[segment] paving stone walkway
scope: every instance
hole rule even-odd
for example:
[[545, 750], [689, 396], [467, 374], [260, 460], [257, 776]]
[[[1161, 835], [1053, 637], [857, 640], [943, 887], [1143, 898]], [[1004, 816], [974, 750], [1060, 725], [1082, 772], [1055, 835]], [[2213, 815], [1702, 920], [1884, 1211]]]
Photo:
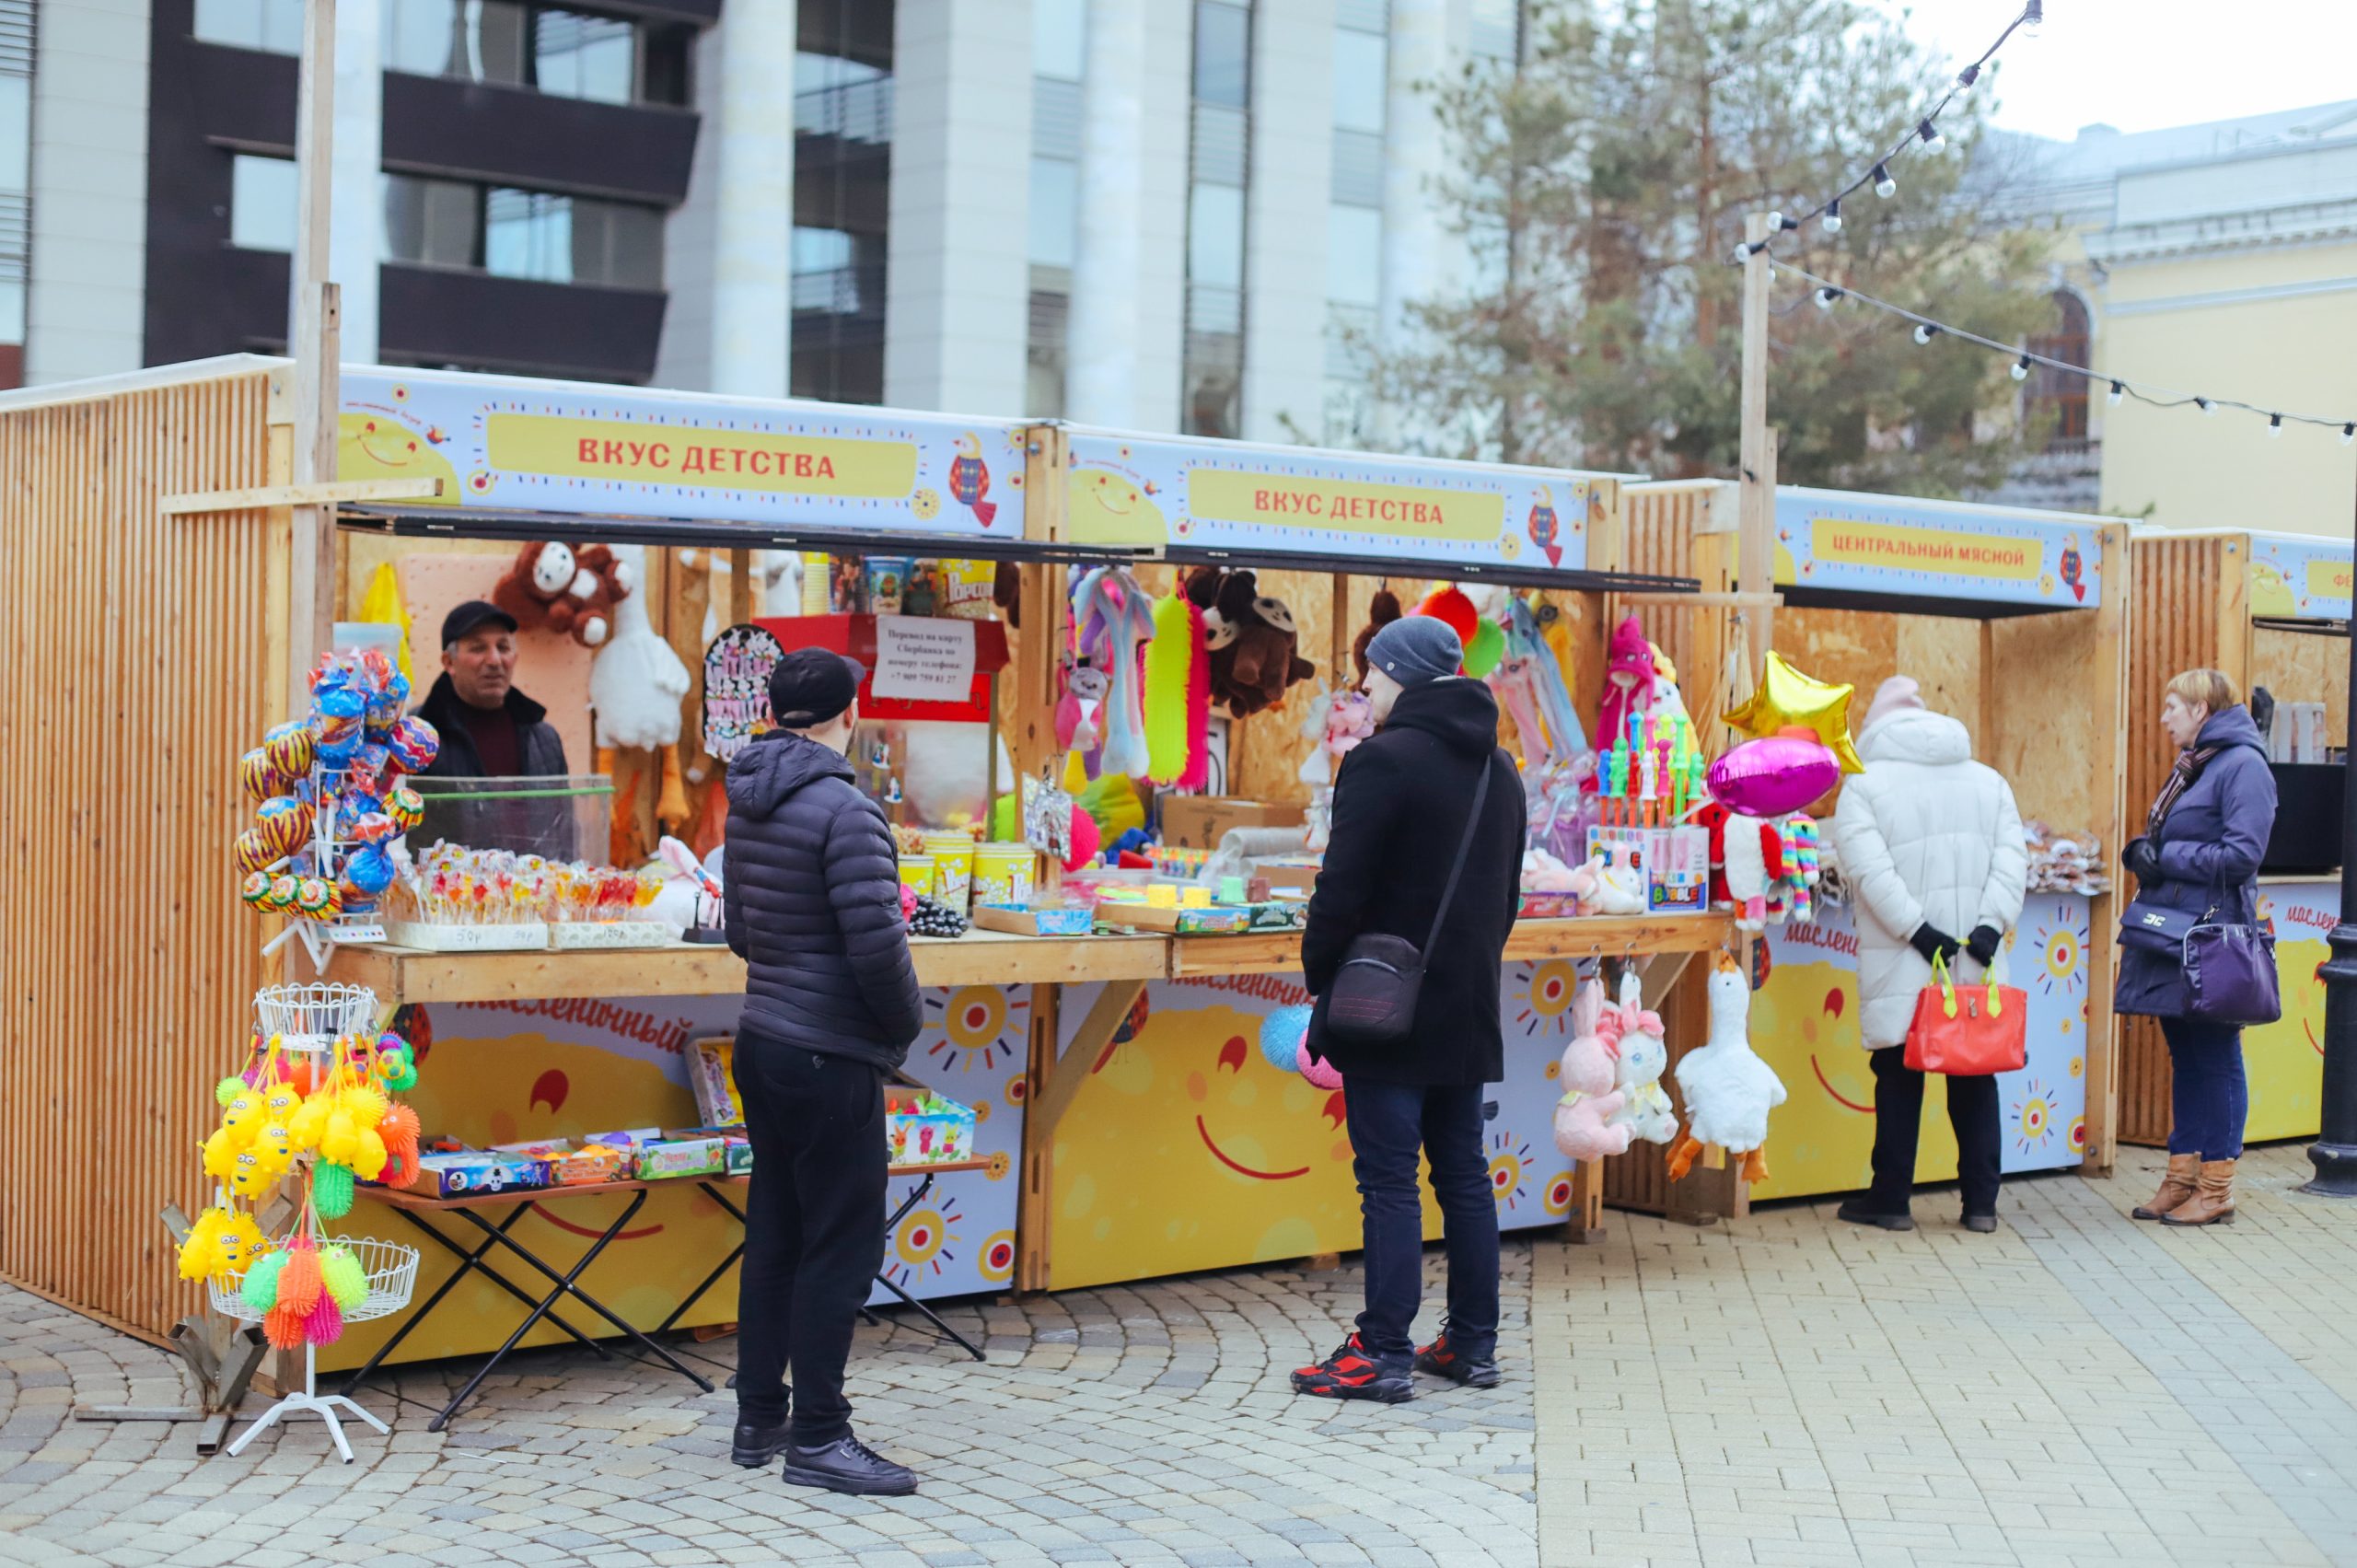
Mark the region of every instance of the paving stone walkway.
[[[1508, 1241], [1504, 1387], [1483, 1395], [1434, 1385], [1407, 1407], [1339, 1406], [1291, 1397], [1283, 1373], [1336, 1343], [1356, 1307], [1357, 1271], [1248, 1270], [949, 1311], [990, 1353], [982, 1365], [896, 1324], [862, 1330], [852, 1386], [865, 1433], [925, 1476], [919, 1498], [862, 1502], [805, 1493], [727, 1464], [730, 1396], [700, 1397], [664, 1369], [552, 1349], [518, 1357], [446, 1434], [423, 1425], [471, 1365], [408, 1368], [366, 1400], [396, 1420], [390, 1437], [352, 1430], [358, 1463], [342, 1466], [311, 1420], [265, 1434], [239, 1458], [196, 1459], [185, 1427], [75, 1423], [74, 1402], [176, 1402], [180, 1373], [170, 1358], [26, 1295], [0, 1288], [0, 1564], [138, 1564], [791, 1563], [796, 1568], [929, 1568], [1005, 1563], [1356, 1563], [1444, 1568], [1570, 1564], [2357, 1564], [2357, 1323], [2344, 1307], [2357, 1274], [2357, 1208], [2293, 1195], [2308, 1172], [2299, 1149], [2270, 1149], [2247, 1160], [2243, 1217], [2232, 1229], [2171, 1233], [2125, 1217], [2153, 1182], [2158, 1156], [2126, 1150], [2117, 1181], [2053, 1177], [2009, 1184], [2002, 1232], [1977, 1237], [1955, 1225], [1953, 1193], [1920, 1194], [1913, 1235], [1862, 1231], [1833, 1221], [1831, 1202], [1782, 1205], [1708, 1231], [1614, 1214], [1602, 1247]], [[734, 1362], [726, 1341], [676, 1342], [722, 1377]]]

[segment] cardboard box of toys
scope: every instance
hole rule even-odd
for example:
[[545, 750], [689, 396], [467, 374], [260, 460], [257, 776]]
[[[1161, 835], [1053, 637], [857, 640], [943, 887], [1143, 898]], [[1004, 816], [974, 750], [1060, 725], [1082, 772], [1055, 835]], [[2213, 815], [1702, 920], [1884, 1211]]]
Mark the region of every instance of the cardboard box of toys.
[[1305, 808], [1298, 805], [1232, 797], [1165, 796], [1160, 802], [1163, 841], [1166, 844], [1199, 850], [1216, 850], [1223, 836], [1230, 828], [1288, 827], [1305, 824]]
[[688, 1045], [685, 1063], [699, 1115], [705, 1124], [715, 1127], [740, 1126], [745, 1117], [733, 1078], [733, 1038], [722, 1036], [693, 1040]]
[[887, 1087], [887, 1135], [889, 1160], [897, 1166], [958, 1162], [972, 1158], [976, 1115], [973, 1109], [922, 1086], [893, 1085]]
[[1093, 926], [1093, 910], [1088, 906], [1045, 906], [985, 903], [976, 905], [970, 912], [971, 924], [980, 929], [1029, 935], [1088, 935]]
[[1590, 856], [1601, 856], [1608, 865], [1628, 865], [1643, 877], [1648, 912], [1662, 913], [1700, 913], [1707, 911], [1709, 878], [1709, 832], [1695, 826], [1662, 827], [1600, 825], [1588, 829], [1587, 842]]
[[488, 1150], [423, 1153], [419, 1157], [419, 1173], [408, 1190], [440, 1198], [470, 1197], [543, 1188], [550, 1184], [547, 1161], [527, 1155]]

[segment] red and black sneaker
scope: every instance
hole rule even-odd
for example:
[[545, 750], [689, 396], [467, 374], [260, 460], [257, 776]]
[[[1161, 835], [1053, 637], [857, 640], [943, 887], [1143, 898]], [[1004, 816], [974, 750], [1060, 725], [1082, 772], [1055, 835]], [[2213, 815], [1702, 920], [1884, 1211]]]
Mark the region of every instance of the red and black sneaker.
[[1407, 1368], [1387, 1367], [1367, 1356], [1357, 1334], [1353, 1334], [1325, 1361], [1295, 1370], [1291, 1376], [1292, 1388], [1298, 1393], [1341, 1400], [1370, 1400], [1384, 1402], [1401, 1402], [1414, 1398], [1412, 1376]]
[[1430, 1344], [1418, 1350], [1414, 1364], [1417, 1370], [1445, 1377], [1462, 1386], [1476, 1388], [1489, 1388], [1498, 1386], [1501, 1375], [1493, 1355], [1475, 1355], [1458, 1352], [1451, 1346], [1448, 1333], [1445, 1330]]

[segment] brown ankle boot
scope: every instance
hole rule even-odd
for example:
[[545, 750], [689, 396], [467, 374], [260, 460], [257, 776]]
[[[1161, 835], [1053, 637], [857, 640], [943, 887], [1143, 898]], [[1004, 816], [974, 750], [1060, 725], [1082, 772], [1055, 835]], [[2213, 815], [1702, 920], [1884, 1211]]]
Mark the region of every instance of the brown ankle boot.
[[2131, 1218], [2146, 1221], [2159, 1220], [2177, 1209], [2195, 1194], [2200, 1161], [2198, 1154], [2172, 1155], [2168, 1157], [2166, 1169], [2157, 1192], [2148, 1202], [2131, 1210]]
[[2232, 1159], [2201, 1162], [2196, 1194], [2171, 1213], [2162, 1215], [2163, 1225], [2184, 1226], [2232, 1223], [2235, 1215], [2232, 1184], [2236, 1162]]

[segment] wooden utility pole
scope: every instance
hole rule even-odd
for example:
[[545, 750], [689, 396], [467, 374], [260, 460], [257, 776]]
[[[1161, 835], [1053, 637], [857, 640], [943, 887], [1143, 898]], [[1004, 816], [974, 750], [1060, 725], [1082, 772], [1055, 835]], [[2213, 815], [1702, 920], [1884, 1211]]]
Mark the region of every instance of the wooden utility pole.
[[[1748, 215], [1744, 237], [1752, 248], [1745, 261], [1741, 314], [1740, 468], [1737, 587], [1744, 594], [1764, 596], [1771, 592], [1775, 497], [1775, 442], [1768, 422], [1767, 385], [1771, 264], [1765, 244], [1772, 238], [1765, 214]], [[1772, 630], [1772, 610], [1762, 604], [1747, 612], [1749, 659], [1755, 673], [1763, 666]]]
[[[296, 139], [298, 197], [287, 343], [294, 363], [292, 481], [300, 489], [334, 480], [339, 422], [339, 312], [335, 285], [329, 280], [335, 19], [335, 0], [307, 0], [299, 70]], [[292, 512], [289, 626], [289, 714], [302, 714], [308, 707], [308, 677], [319, 652], [330, 646], [336, 610], [333, 505], [297, 505]]]

